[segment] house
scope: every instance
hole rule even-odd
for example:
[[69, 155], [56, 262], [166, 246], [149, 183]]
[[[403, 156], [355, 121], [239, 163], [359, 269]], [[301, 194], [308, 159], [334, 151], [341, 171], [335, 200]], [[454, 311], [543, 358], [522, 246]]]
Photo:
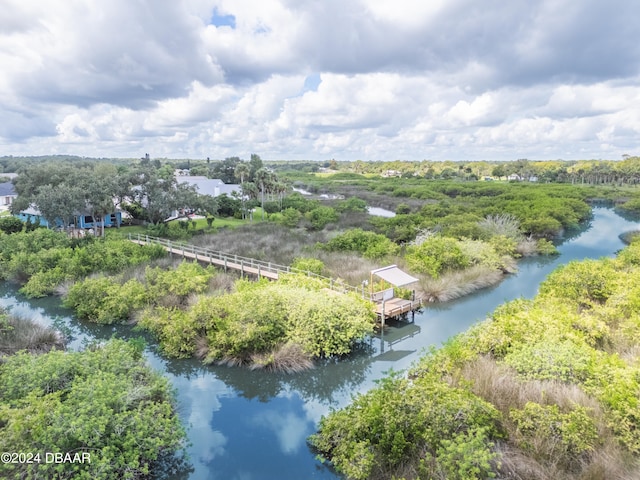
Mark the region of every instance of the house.
[[510, 174], [507, 178], [507, 180], [512, 181], [521, 181], [522, 179], [520, 175], [513, 173], [515, 174]]
[[210, 179], [204, 176], [193, 176], [185, 175], [183, 176], [178, 176], [177, 179], [178, 183], [184, 183], [196, 187], [198, 192], [203, 195], [209, 195], [213, 197], [216, 197], [223, 194], [231, 195], [235, 192], [240, 195], [241, 191], [241, 186], [237, 184], [226, 184], [220, 179]]
[[[50, 226], [47, 220], [43, 218], [40, 212], [35, 206], [31, 205], [26, 209], [14, 215], [24, 222], [39, 223], [40, 226], [55, 228], [61, 228], [65, 226], [61, 219], [56, 219], [56, 226]], [[74, 217], [73, 225], [68, 225], [80, 229], [88, 229], [97, 228], [102, 226], [102, 220], [95, 221], [89, 212], [78, 212]], [[119, 227], [122, 223], [122, 211], [116, 211], [111, 214], [104, 217], [104, 227]]]
[[400, 177], [402, 176], [402, 172], [397, 170], [387, 170], [381, 173], [381, 177], [386, 178], [396, 177]]
[[17, 196], [14, 185], [10, 182], [6, 182], [4, 183], [0, 183], [0, 208], [5, 209], [9, 207]]

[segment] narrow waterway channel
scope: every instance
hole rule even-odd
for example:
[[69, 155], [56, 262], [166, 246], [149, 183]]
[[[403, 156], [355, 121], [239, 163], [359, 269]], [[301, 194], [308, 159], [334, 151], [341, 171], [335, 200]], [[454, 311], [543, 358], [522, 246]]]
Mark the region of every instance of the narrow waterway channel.
[[[147, 348], [147, 356], [152, 365], [170, 378], [178, 394], [179, 412], [188, 429], [192, 471], [170, 478], [238, 480], [340, 478], [328, 468], [319, 463], [307, 446], [306, 437], [314, 432], [322, 415], [349, 402], [352, 395], [369, 389], [390, 370], [406, 370], [428, 346], [439, 344], [484, 318], [499, 305], [514, 298], [534, 296], [541, 281], [557, 266], [578, 259], [612, 256], [624, 245], [618, 236], [623, 232], [639, 228], [639, 224], [625, 220], [608, 208], [594, 208], [594, 217], [585, 229], [572, 234], [559, 245], [560, 255], [552, 258], [531, 259], [520, 262], [518, 273], [510, 276], [497, 286], [449, 303], [429, 306], [415, 316], [415, 323], [394, 323], [383, 338], [378, 337], [346, 360], [327, 362], [308, 372], [294, 375], [277, 375], [237, 368], [203, 366], [195, 360], [167, 360], [159, 356], [154, 346]], [[13, 312], [62, 329], [70, 339], [70, 348], [80, 348], [85, 342], [117, 336], [127, 338], [141, 335], [127, 326], [101, 327], [76, 320], [55, 298], [27, 301], [10, 285], [0, 283], [0, 305], [11, 308]]]

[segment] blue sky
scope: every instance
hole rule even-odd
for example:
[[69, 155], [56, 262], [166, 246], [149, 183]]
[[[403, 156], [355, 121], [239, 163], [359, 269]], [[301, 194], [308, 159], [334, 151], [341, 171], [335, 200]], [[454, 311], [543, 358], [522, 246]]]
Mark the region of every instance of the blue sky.
[[254, 151], [266, 159], [410, 160], [553, 159], [619, 159], [624, 154], [637, 155], [640, 132], [640, 49], [634, 20], [640, 17], [640, 3], [630, 0], [428, 0], [153, 0], [129, 1], [5, 0], [0, 18], [0, 155], [72, 154], [90, 156], [139, 157], [146, 152], [156, 157], [221, 159], [232, 155], [247, 158]]

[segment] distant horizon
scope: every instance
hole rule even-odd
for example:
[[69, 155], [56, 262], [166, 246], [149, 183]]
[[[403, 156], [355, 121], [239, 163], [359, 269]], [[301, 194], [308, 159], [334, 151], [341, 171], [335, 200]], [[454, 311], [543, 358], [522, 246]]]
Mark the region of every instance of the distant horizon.
[[[481, 162], [502, 163], [515, 162], [519, 160], [525, 160], [531, 162], [596, 162], [600, 161], [607, 162], [614, 162], [623, 161], [629, 158], [637, 158], [640, 156], [630, 155], [626, 155], [618, 159], [594, 158], [566, 159], [554, 158], [556, 159], [526, 158], [515, 158], [508, 160], [494, 160], [488, 159], [468, 160], [460, 159], [462, 160], [444, 159], [440, 160], [428, 159], [398, 159], [382, 160], [366, 159], [344, 160], [334, 158], [318, 159], [306, 159], [302, 158], [294, 159], [277, 159], [261, 158], [265, 163], [274, 162], [303, 162], [324, 163], [334, 160], [340, 163], [353, 163], [359, 161], [369, 163], [381, 163], [404, 162], [412, 163], [427, 162], [432, 162], [441, 163], [445, 162], [464, 163], [477, 163]], [[0, 156], [0, 160], [5, 159], [40, 159], [61, 157], [74, 158], [82, 160], [142, 160], [144, 157], [127, 157], [86, 156], [71, 154], [46, 154], [42, 155], [4, 155]], [[166, 157], [155, 157], [150, 154], [150, 160], [164, 160], [174, 162], [185, 161], [208, 162], [221, 162], [228, 158], [238, 157], [237, 155], [223, 158]], [[239, 156], [242, 161], [249, 162], [249, 155], [245, 158]]]

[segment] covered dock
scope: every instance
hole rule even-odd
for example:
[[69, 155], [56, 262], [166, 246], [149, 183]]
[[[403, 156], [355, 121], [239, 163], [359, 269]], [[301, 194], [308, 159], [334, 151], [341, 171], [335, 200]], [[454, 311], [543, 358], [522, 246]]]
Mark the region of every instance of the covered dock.
[[372, 290], [374, 285], [374, 276], [392, 286], [376, 292], [371, 291], [371, 300], [376, 303], [376, 312], [383, 326], [387, 319], [399, 317], [401, 315], [411, 312], [413, 316], [418, 309], [422, 306], [422, 300], [416, 297], [414, 289], [410, 299], [401, 298], [396, 296], [395, 289], [409, 286], [418, 282], [418, 279], [403, 271], [395, 265], [380, 268], [371, 271], [371, 278], [370, 283]]

